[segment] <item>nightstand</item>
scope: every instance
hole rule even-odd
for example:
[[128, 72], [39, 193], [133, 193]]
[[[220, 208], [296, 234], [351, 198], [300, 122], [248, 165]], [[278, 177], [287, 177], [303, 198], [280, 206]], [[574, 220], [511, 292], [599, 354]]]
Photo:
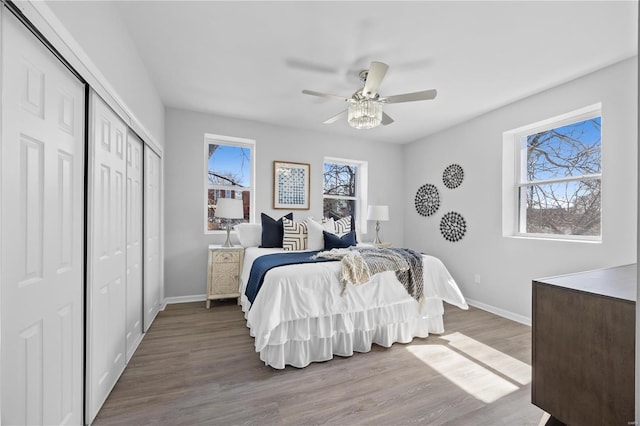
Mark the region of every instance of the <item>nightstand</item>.
[[390, 242], [383, 242], [381, 243], [375, 244], [377, 243], [371, 243], [377, 247], [382, 248], [389, 248], [393, 247], [393, 244]]
[[239, 288], [241, 272], [244, 254], [244, 248], [240, 247], [224, 247], [217, 245], [209, 245], [208, 252], [207, 294], [206, 309], [210, 309], [210, 300], [214, 299], [233, 298], [240, 298]]

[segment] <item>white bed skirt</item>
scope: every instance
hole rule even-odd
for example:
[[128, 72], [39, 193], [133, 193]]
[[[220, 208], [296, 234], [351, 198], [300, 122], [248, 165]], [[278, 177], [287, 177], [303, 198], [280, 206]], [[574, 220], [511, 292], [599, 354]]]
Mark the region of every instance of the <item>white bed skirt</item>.
[[263, 336], [255, 336], [253, 328], [250, 333], [256, 340], [256, 348], [260, 348], [260, 359], [272, 368], [283, 369], [287, 365], [302, 368], [312, 363], [330, 360], [334, 355], [343, 356], [351, 356], [356, 352], [369, 352], [373, 343], [385, 347], [390, 347], [394, 342], [409, 343], [416, 337], [424, 338], [433, 333], [438, 334], [444, 332], [443, 319], [443, 307], [442, 300], [438, 298], [428, 298], [423, 301], [422, 314], [418, 314], [418, 304], [413, 300], [388, 306], [376, 307], [365, 311], [341, 313], [323, 317], [298, 319], [280, 323], [270, 334]]
[[334, 355], [351, 356], [356, 352], [369, 352], [374, 343], [387, 348], [396, 342], [409, 343], [416, 337], [426, 338], [430, 333], [440, 334], [444, 332], [443, 319], [443, 300], [466, 310], [467, 304], [455, 282], [440, 260], [431, 256], [423, 255], [424, 298], [420, 304], [410, 296], [392, 270], [375, 274], [367, 284], [358, 285], [348, 284], [345, 288], [340, 280], [341, 262], [327, 262], [291, 265], [272, 269], [265, 275], [263, 284], [252, 305], [244, 294], [253, 262], [258, 256], [284, 251], [280, 249], [246, 248], [241, 283], [241, 304], [251, 336], [255, 338], [255, 351], [260, 353], [260, 359], [273, 368], [282, 369], [287, 365], [303, 368], [311, 363], [330, 360]]

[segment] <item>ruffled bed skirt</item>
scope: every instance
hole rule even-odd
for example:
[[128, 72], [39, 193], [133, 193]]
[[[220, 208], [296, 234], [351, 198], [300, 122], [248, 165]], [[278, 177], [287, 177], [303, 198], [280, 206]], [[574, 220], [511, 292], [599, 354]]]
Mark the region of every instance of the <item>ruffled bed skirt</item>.
[[409, 343], [416, 337], [426, 338], [430, 333], [444, 333], [442, 300], [438, 298], [428, 298], [423, 301], [422, 309], [418, 313], [418, 304], [413, 300], [392, 305], [371, 308], [365, 311], [338, 313], [328, 316], [298, 319], [282, 322], [268, 334], [256, 337], [250, 323], [251, 334], [255, 339], [255, 346], [262, 361], [276, 369], [282, 369], [287, 365], [303, 368], [311, 363], [331, 360], [334, 355], [343, 356], [352, 356], [354, 352], [369, 352], [373, 343], [389, 348], [394, 342]]

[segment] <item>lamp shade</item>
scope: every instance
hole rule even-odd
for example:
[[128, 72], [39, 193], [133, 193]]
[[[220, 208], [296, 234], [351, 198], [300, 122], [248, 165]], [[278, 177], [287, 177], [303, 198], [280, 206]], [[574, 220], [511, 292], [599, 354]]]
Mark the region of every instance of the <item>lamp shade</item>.
[[388, 206], [384, 205], [369, 205], [368, 208], [367, 220], [384, 221], [389, 221], [389, 210]]
[[223, 218], [228, 219], [240, 219], [244, 217], [243, 206], [242, 200], [238, 199], [228, 198], [221, 198], [217, 200], [217, 205], [215, 211], [215, 217]]

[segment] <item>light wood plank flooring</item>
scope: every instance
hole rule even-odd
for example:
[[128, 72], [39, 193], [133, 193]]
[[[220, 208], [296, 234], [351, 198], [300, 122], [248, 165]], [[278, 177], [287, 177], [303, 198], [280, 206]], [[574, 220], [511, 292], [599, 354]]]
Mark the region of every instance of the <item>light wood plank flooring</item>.
[[280, 425], [332, 424], [337, 425], [537, 425], [543, 413], [530, 403], [530, 379], [531, 335], [530, 328], [474, 308], [465, 311], [447, 305], [445, 312], [445, 333], [386, 348], [375, 346], [371, 352], [314, 364], [302, 369], [290, 367], [279, 371], [266, 366], [259, 360], [240, 308], [234, 301], [216, 301], [208, 311], [204, 302], [169, 305], [157, 318], [95, 420], [94, 425], [192, 425], [196, 424], [229, 425], [237, 424]]

